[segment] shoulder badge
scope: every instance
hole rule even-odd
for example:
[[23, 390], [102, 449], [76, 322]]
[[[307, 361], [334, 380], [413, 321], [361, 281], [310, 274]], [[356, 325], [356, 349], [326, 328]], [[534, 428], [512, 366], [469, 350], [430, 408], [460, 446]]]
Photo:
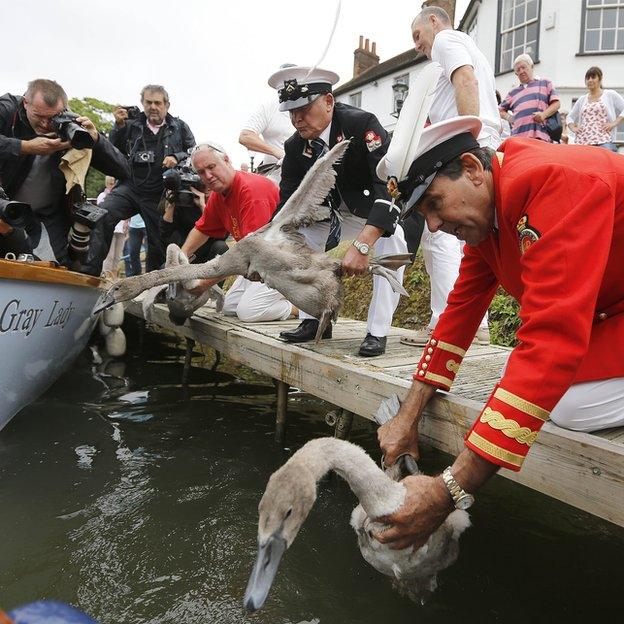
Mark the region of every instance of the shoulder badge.
[[364, 140], [368, 150], [371, 152], [378, 148], [382, 146], [382, 141], [381, 137], [377, 134], [372, 130], [367, 130], [364, 134]]
[[520, 252], [523, 254], [527, 251], [530, 246], [539, 239], [541, 235], [538, 230], [529, 225], [528, 215], [524, 214], [517, 223], [517, 227], [519, 239]]

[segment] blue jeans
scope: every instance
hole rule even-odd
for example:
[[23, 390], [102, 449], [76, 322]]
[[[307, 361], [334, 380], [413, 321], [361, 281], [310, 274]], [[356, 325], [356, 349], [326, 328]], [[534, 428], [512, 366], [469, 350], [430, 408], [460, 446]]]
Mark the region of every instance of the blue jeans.
[[140, 257], [141, 248], [146, 231], [146, 228], [137, 228], [129, 227], [129, 235], [124, 248], [125, 264], [125, 274], [127, 277], [142, 274], [142, 269]]
[[609, 150], [615, 153], [618, 153], [618, 149], [615, 143], [611, 142], [600, 144], [598, 146]]

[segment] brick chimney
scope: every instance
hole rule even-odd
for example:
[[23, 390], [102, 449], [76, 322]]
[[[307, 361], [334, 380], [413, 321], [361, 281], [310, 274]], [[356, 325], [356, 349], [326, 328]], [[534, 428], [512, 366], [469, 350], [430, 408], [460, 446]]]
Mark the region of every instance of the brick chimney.
[[376, 52], [376, 42], [372, 42], [369, 48], [369, 39], [360, 35], [358, 48], [354, 52], [354, 60], [353, 79], [367, 70], [379, 64], [380, 59]]
[[422, 5], [422, 8], [436, 6], [444, 9], [448, 14], [451, 20], [451, 24], [454, 26], [456, 2], [455, 0], [425, 0]]

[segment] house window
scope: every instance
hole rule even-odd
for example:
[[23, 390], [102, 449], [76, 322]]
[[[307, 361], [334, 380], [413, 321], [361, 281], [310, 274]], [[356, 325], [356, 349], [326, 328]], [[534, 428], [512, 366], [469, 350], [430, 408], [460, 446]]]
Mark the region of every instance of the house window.
[[349, 101], [350, 105], [359, 108], [361, 108], [362, 91], [355, 93], [349, 95]]
[[582, 25], [581, 52], [588, 53], [613, 52], [624, 52], [624, 0], [585, 0]]
[[503, 73], [513, 69], [513, 60], [522, 53], [528, 53], [536, 62], [538, 56], [539, 11], [540, 7], [539, 0], [499, 0], [499, 30], [497, 62], [497, 73]]
[[393, 94], [393, 106], [392, 115], [398, 117], [404, 102], [407, 97], [409, 90], [409, 74], [405, 74], [396, 77], [393, 82], [392, 88]]

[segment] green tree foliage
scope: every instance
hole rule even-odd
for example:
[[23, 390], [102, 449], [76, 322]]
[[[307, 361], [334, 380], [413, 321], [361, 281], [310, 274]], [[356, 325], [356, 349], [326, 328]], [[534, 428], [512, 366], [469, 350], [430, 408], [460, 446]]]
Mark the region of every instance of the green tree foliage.
[[[112, 113], [115, 105], [90, 97], [83, 98], [71, 98], [68, 104], [70, 109], [78, 115], [88, 117], [95, 125], [100, 132], [107, 134], [112, 127], [114, 120]], [[105, 177], [102, 173], [92, 168], [90, 168], [86, 178], [85, 187], [85, 192], [88, 198], [96, 197], [103, 190]]]

